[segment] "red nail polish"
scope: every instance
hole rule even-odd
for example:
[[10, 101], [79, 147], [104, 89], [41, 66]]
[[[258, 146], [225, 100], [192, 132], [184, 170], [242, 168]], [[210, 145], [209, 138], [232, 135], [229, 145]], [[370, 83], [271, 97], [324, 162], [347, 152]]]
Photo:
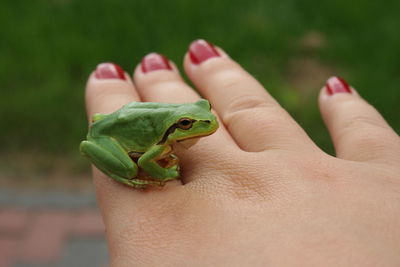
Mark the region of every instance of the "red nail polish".
[[163, 55], [156, 53], [150, 53], [143, 58], [141, 64], [141, 68], [144, 73], [157, 70], [172, 70], [172, 68], [170, 64], [168, 58]]
[[347, 82], [343, 79], [339, 77], [334, 76], [334, 77], [329, 78], [326, 83], [327, 92], [330, 96], [331, 95], [338, 93], [350, 93], [351, 95], [351, 91], [350, 87]]
[[199, 64], [211, 58], [215, 57], [219, 57], [220, 55], [213, 45], [210, 43], [204, 40], [200, 39], [192, 42], [189, 47], [189, 56], [193, 64]]
[[116, 64], [112, 63], [102, 63], [98, 65], [95, 72], [95, 77], [98, 79], [118, 79], [125, 80], [125, 76], [124, 72], [122, 68]]

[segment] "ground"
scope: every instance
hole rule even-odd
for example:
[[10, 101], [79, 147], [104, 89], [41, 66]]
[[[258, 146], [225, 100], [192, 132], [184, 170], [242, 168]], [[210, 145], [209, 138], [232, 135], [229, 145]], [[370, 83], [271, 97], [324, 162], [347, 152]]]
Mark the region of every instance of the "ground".
[[[8, 169], [0, 174], [0, 267], [9, 267], [86, 266], [108, 266], [108, 256], [104, 233], [105, 229], [97, 207], [89, 170], [78, 173], [72, 173], [69, 169], [68, 159], [45, 158], [39, 157], [34, 158], [26, 155], [2, 157], [19, 162], [19, 170], [10, 164]], [[52, 162], [57, 166], [43, 170], [41, 165], [43, 161]]]

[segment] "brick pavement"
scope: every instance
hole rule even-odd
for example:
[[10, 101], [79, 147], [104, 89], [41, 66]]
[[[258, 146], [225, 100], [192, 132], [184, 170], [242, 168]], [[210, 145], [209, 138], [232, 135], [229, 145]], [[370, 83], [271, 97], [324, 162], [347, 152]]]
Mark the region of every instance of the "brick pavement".
[[[19, 197], [16, 192], [0, 192], [0, 267], [40, 267], [55, 266], [59, 267], [68, 266], [107, 266], [108, 256], [104, 237], [105, 229], [100, 215], [95, 205], [94, 194], [84, 196], [61, 193], [50, 196], [45, 194], [24, 194]], [[52, 200], [61, 198], [64, 200], [58, 202]]]

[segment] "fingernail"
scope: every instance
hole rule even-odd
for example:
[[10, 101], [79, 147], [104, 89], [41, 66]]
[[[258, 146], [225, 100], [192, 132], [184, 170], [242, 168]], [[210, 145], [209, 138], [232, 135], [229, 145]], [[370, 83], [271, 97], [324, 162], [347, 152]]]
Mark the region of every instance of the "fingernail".
[[157, 70], [172, 70], [172, 68], [169, 62], [168, 58], [163, 55], [156, 53], [150, 53], [143, 58], [141, 64], [141, 68], [144, 73]]
[[124, 72], [122, 68], [116, 64], [112, 63], [101, 63], [96, 67], [95, 76], [98, 79], [118, 79], [125, 80], [125, 76]]
[[338, 93], [350, 93], [351, 95], [351, 91], [350, 87], [347, 82], [343, 79], [339, 77], [334, 76], [330, 78], [329, 78], [326, 83], [327, 92], [330, 96], [331, 95]]
[[215, 57], [219, 57], [220, 55], [213, 45], [205, 40], [200, 39], [195, 41], [194, 41], [190, 44], [189, 49], [189, 56], [193, 64], [199, 64], [211, 58]]

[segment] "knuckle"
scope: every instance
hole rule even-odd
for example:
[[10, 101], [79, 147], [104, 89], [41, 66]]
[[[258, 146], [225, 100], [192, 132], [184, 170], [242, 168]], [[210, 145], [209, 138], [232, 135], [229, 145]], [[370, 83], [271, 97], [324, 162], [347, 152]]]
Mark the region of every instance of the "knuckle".
[[239, 97], [233, 100], [227, 107], [227, 111], [231, 113], [238, 112], [245, 110], [259, 108], [275, 109], [276, 108], [280, 106], [276, 104], [271, 101], [268, 101], [264, 98], [250, 94], [246, 94]]
[[224, 189], [226, 194], [232, 198], [237, 199], [242, 201], [257, 202], [269, 199], [272, 193], [269, 189], [271, 188], [271, 181], [259, 173], [255, 171], [249, 171], [245, 173], [238, 171], [229, 171], [225, 170], [225, 182]]
[[[222, 157], [220, 156], [213, 156], [220, 161], [217, 165], [209, 163], [206, 173], [202, 167], [201, 174], [202, 178], [194, 180], [193, 186], [203, 188], [205, 182], [208, 184], [206, 192], [220, 196], [221, 195], [230, 199], [253, 202], [257, 203], [262, 200], [265, 200], [271, 197], [269, 189], [270, 188], [271, 180], [265, 177], [264, 173], [260, 172], [260, 167], [265, 168], [264, 162], [260, 162], [257, 155], [250, 152], [238, 152], [240, 153], [229, 154]], [[246, 171], [241, 170], [238, 165], [238, 162], [243, 162], [243, 160], [249, 163]], [[220, 173], [220, 179], [212, 179], [212, 173], [216, 172]]]
[[352, 116], [344, 121], [341, 127], [342, 132], [347, 133], [350, 131], [357, 130], [374, 130], [374, 131], [378, 130], [378, 131], [387, 129], [386, 127], [374, 119], [367, 115], [364, 115], [358, 114], [353, 116]]
[[141, 79], [137, 79], [135, 80], [141, 88], [142, 87], [157, 87], [160, 85], [168, 85], [179, 84], [183, 82], [183, 81], [180, 75], [176, 73], [171, 71], [172, 72], [159, 72], [149, 73], [153, 75], [149, 75]]
[[247, 80], [244, 74], [239, 71], [235, 68], [229, 68], [221, 71], [216, 72], [214, 75], [214, 79], [216, 84], [217, 84], [225, 90], [229, 91], [232, 89], [242, 87], [246, 81]]
[[185, 87], [185, 83], [184, 85], [183, 82], [179, 80], [163, 80], [165, 81], [161, 81], [150, 84], [147, 86], [146, 90], [163, 91], [174, 91], [183, 87]]
[[[347, 99], [349, 100], [342, 101], [336, 106], [337, 110], [334, 110], [334, 113], [342, 115], [345, 117], [342, 124], [340, 128], [341, 128], [345, 131], [357, 129], [367, 129], [374, 128], [387, 129], [387, 126], [384, 121], [379, 115], [378, 111], [372, 106], [368, 103], [360, 99]], [[346, 112], [345, 114], [342, 112]]]
[[398, 152], [400, 148], [400, 142], [396, 142], [391, 136], [387, 134], [386, 130], [376, 129], [372, 131], [354, 131], [350, 133], [346, 134], [342, 134], [337, 141], [342, 147], [338, 153], [345, 159], [350, 159], [354, 161], [360, 161], [371, 160], [393, 162], [393, 159], [397, 158]]
[[284, 110], [277, 104], [272, 102], [258, 96], [247, 94], [248, 95], [243, 95], [232, 100], [227, 106], [225, 110], [225, 117], [228, 119], [233, 116], [237, 116], [238, 114], [250, 112], [252, 113], [256, 110], [259, 109], [263, 110], [267, 110], [274, 113], [278, 110]]
[[254, 175], [250, 176], [246, 175], [247, 176], [241, 176], [237, 175], [235, 176], [230, 176], [228, 185], [226, 186], [226, 190], [230, 196], [234, 199], [243, 200], [241, 201], [257, 202], [266, 200], [271, 198], [271, 192], [267, 189], [270, 183], [265, 179], [260, 178]]
[[239, 65], [233, 62], [221, 60], [207, 67], [203, 76], [208, 77], [207, 80], [212, 82], [209, 84], [217, 84], [229, 93], [229, 89], [254, 87], [255, 86], [262, 87], [260, 83], [249, 74]]
[[161, 76], [154, 77], [148, 80], [142, 84], [143, 87], [150, 88], [162, 88], [166, 87], [171, 88], [178, 86], [181, 86], [182, 82], [182, 80], [175, 77], [167, 76], [161, 77], [159, 77], [164, 75], [159, 75]]
[[349, 139], [355, 146], [355, 143], [369, 148], [369, 149], [381, 147], [385, 147], [387, 142], [388, 132], [386, 127], [378, 122], [372, 118], [368, 116], [361, 115], [357, 115], [351, 117], [344, 121], [340, 127], [338, 135], [338, 141]]
[[[363, 133], [358, 133], [356, 137], [352, 139], [353, 146], [358, 147], [365, 147], [367, 151], [371, 152], [373, 151], [377, 152], [378, 151], [384, 150], [386, 146], [386, 142], [381, 134], [377, 132], [370, 132], [372, 133], [366, 132], [361, 132]], [[360, 149], [356, 151], [360, 152]]]
[[205, 64], [204, 73], [210, 77], [217, 77], [221, 75], [222, 74], [227, 75], [231, 74], [236, 74], [242, 70], [240, 66], [234, 62], [222, 59], [222, 60], [210, 61], [204, 63], [208, 63], [210, 64]]
[[243, 121], [252, 121], [257, 128], [258, 131], [262, 131], [270, 129], [280, 130], [281, 129], [287, 127], [287, 123], [283, 122], [288, 121], [289, 117], [287, 113], [280, 105], [253, 95], [245, 95], [232, 101], [226, 108], [225, 112], [222, 115], [222, 119], [228, 128], [234, 125]]

